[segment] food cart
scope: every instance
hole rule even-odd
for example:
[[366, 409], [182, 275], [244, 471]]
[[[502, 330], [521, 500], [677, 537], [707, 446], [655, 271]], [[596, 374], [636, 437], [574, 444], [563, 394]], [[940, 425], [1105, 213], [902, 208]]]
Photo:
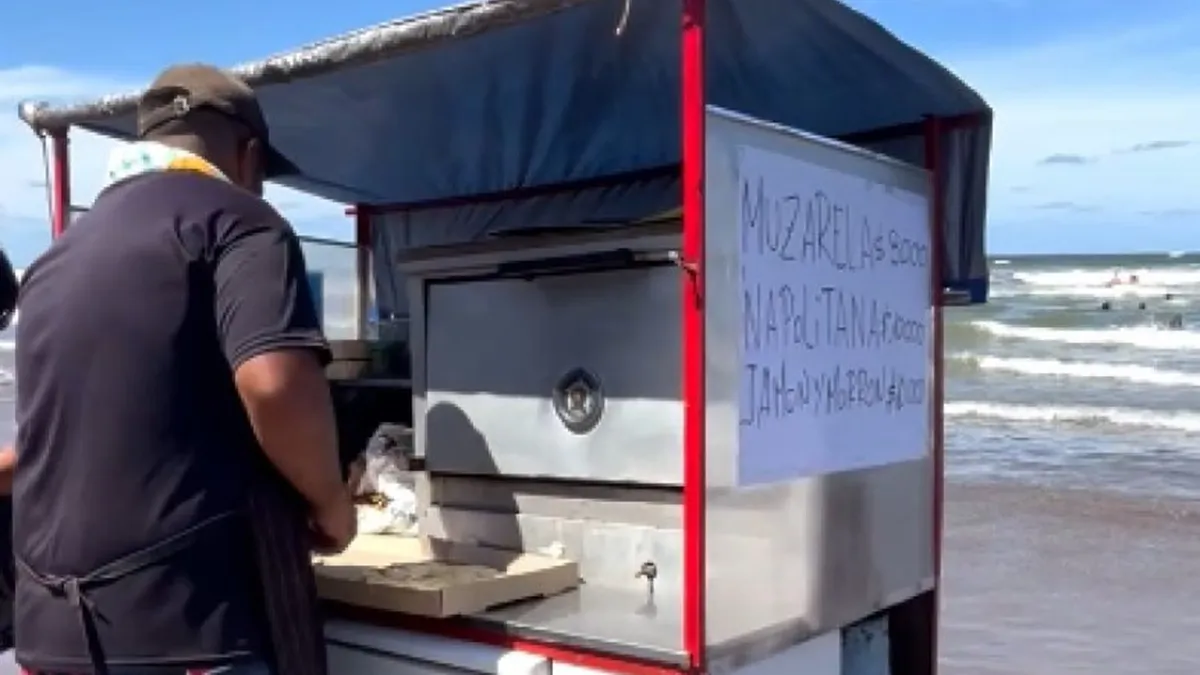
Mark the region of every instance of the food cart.
[[[332, 673], [446, 672], [675, 673], [681, 672], [934, 673], [942, 516], [942, 304], [985, 300], [988, 280], [983, 245], [991, 112], [982, 99], [943, 67], [836, 0], [491, 0], [462, 5], [376, 26], [235, 68], [260, 94], [276, 144], [301, 170], [281, 183], [347, 205], [354, 218], [360, 329], [371, 297], [409, 361], [381, 382], [403, 391], [394, 404], [415, 429], [422, 537], [518, 551], [551, 551], [576, 563], [583, 583], [568, 592], [434, 619], [331, 602], [327, 635]], [[69, 106], [24, 105], [21, 116], [52, 145], [53, 232], [67, 228], [71, 211], [68, 130], [75, 126], [120, 139], [134, 138], [135, 93]]]

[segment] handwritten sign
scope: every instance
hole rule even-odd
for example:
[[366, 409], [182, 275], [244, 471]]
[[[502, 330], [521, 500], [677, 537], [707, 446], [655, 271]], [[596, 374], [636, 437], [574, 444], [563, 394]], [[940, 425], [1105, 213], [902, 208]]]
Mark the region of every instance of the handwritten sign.
[[741, 291], [740, 388], [738, 483], [766, 483], [899, 462], [924, 456], [928, 451], [930, 420], [930, 276], [931, 256], [928, 201], [922, 196], [776, 153], [746, 147], [740, 148], [738, 186]]

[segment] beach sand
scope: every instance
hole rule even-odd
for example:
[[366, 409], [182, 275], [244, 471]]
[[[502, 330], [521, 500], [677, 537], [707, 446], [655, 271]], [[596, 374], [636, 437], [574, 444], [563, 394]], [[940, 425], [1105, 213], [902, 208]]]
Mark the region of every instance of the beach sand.
[[1063, 675], [1074, 673], [1094, 675], [1194, 675], [1200, 672], [1200, 548], [1200, 502], [1069, 491], [1028, 486], [952, 485], [947, 489], [942, 654], [942, 672], [951, 675]]

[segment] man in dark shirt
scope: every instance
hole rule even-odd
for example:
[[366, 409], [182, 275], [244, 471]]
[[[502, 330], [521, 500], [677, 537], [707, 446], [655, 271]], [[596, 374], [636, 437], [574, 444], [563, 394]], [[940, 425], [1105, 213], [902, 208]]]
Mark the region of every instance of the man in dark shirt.
[[89, 210], [28, 269], [21, 292], [17, 347], [17, 467], [14, 484], [14, 546], [18, 572], [15, 633], [17, 661], [36, 673], [263, 673], [269, 644], [254, 544], [262, 534], [248, 510], [262, 488], [264, 471], [293, 489], [307, 503], [313, 539], [321, 551], [341, 551], [354, 536], [354, 511], [339, 471], [333, 413], [322, 366], [328, 355], [307, 283], [303, 255], [291, 227], [261, 197], [263, 179], [293, 168], [270, 146], [267, 126], [253, 93], [242, 81], [214, 68], [198, 65], [169, 68], [150, 87], [139, 104], [139, 142], [117, 150], [109, 164], [109, 183]]

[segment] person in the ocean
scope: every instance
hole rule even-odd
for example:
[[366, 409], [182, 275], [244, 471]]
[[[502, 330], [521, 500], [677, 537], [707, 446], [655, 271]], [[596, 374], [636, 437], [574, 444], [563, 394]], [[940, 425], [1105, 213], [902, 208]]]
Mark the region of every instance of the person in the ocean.
[[1168, 323], [1168, 329], [1175, 330], [1179, 330], [1183, 329], [1184, 325], [1183, 316], [1179, 313], [1175, 313], [1170, 319]]
[[1111, 310], [1111, 302], [1107, 301], [1103, 301], [1100, 307], [1101, 311], [1107, 311]]

